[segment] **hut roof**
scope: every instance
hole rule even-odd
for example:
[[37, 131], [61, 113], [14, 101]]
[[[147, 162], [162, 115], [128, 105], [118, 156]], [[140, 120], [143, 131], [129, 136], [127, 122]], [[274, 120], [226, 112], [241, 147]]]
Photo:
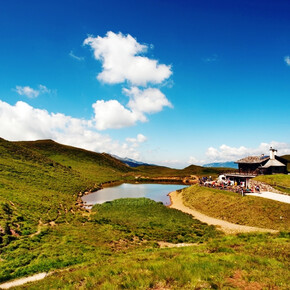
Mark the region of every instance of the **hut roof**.
[[266, 164], [263, 166], [261, 167], [264, 168], [268, 168], [272, 166], [278, 167], [283, 166], [285, 167], [286, 165], [282, 163], [276, 159], [272, 159], [268, 160]]
[[245, 164], [254, 163], [252, 164], [260, 163], [269, 159], [269, 156], [250, 156], [243, 158], [235, 162], [238, 163], [247, 163]]

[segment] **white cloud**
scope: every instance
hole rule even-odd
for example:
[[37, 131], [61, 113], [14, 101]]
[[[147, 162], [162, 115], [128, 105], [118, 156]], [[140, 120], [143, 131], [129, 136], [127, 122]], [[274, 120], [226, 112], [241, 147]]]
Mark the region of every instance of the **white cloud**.
[[104, 38], [99, 36], [95, 37], [90, 36], [84, 40], [84, 45], [89, 45], [93, 50], [95, 59], [100, 60], [102, 64], [103, 71], [97, 75], [97, 79], [105, 83], [113, 84], [122, 83], [126, 81], [133, 85], [145, 86], [149, 83], [157, 84], [162, 83], [165, 79], [169, 78], [172, 73], [171, 66], [160, 64], [157, 61], [141, 55], [147, 51], [148, 46], [137, 42], [130, 34], [124, 35], [121, 33], [116, 34], [116, 33], [109, 31]]
[[165, 106], [172, 107], [171, 103], [167, 99], [163, 93], [158, 89], [154, 88], [150, 88], [142, 90], [136, 87], [133, 87], [129, 89], [124, 88], [122, 92], [130, 98], [130, 99], [127, 105], [128, 109], [116, 100], [110, 100], [108, 101], [100, 100], [93, 104], [95, 115], [95, 125], [98, 130], [115, 129], [119, 129], [121, 128], [135, 125], [137, 121], [143, 122], [147, 121], [146, 113], [156, 113], [161, 111]]
[[137, 120], [146, 121], [146, 119], [144, 116], [140, 116], [131, 111], [127, 109], [116, 100], [110, 100], [108, 101], [100, 100], [92, 105], [94, 109], [95, 115], [95, 125], [98, 130], [103, 130], [112, 128], [117, 129], [134, 125]]
[[[172, 75], [171, 67], [163, 64], [159, 64], [157, 61], [141, 55], [148, 51], [148, 46], [137, 42], [131, 35], [124, 35], [121, 33], [116, 33], [109, 31], [105, 37], [94, 37], [90, 36], [84, 40], [84, 45], [89, 45], [93, 50], [95, 59], [102, 61], [102, 72], [98, 74], [97, 79], [105, 83], [112, 84], [122, 83], [126, 82], [129, 83], [129, 88], [124, 88], [122, 92], [129, 98], [129, 102], [125, 105], [121, 104], [118, 100], [112, 100], [106, 101], [102, 100], [98, 100], [93, 106], [95, 113], [95, 125], [98, 130], [117, 129], [135, 125], [138, 121], [143, 122], [148, 121], [146, 115], [160, 112], [165, 107], [172, 107], [172, 105], [163, 93], [157, 88], [148, 87], [148, 84], [161, 84]], [[143, 86], [147, 88], [141, 89], [136, 86]], [[152, 45], [149, 49], [153, 49]]]
[[126, 138], [126, 141], [129, 143], [131, 143], [132, 147], [136, 148], [137, 147], [142, 143], [145, 143], [143, 142], [147, 141], [147, 137], [142, 134], [138, 134], [136, 138]]
[[285, 55], [284, 60], [289, 67], [290, 65], [290, 56], [286, 56]]
[[84, 59], [84, 57], [80, 57], [75, 55], [72, 50], [71, 52], [70, 50], [69, 56], [79, 61], [83, 61]]
[[[10, 140], [33, 140], [50, 138], [61, 143], [79, 147], [94, 151], [111, 153], [123, 157], [128, 157], [139, 160], [140, 156], [135, 147], [129, 142], [120, 144], [117, 140], [112, 140], [110, 136], [98, 133], [94, 128], [94, 120], [86, 120], [75, 118], [59, 113], [49, 113], [48, 111], [34, 108], [26, 103], [19, 100], [14, 106], [0, 100], [0, 136], [5, 139]], [[144, 137], [139, 136], [139, 141]]]
[[200, 162], [196, 157], [192, 156], [190, 156], [188, 162], [186, 163], [191, 164], [199, 164]]
[[14, 89], [19, 95], [28, 97], [29, 98], [35, 98], [39, 96], [41, 94], [50, 93], [50, 91], [47, 87], [43, 85], [39, 85], [38, 88], [39, 89], [34, 89], [28, 86], [16, 86], [16, 89]]
[[248, 148], [244, 146], [236, 147], [231, 147], [227, 145], [223, 144], [219, 148], [209, 147], [206, 152], [206, 155], [208, 159], [208, 162], [212, 162], [235, 161], [242, 158], [246, 156], [254, 155], [269, 154], [269, 148], [272, 147], [278, 150], [278, 155], [290, 154], [290, 144], [281, 142], [273, 141], [269, 143], [262, 143], [256, 148]]
[[128, 104], [128, 106], [131, 110], [135, 112], [146, 113], [156, 113], [162, 111], [163, 107], [168, 106], [168, 107], [172, 107], [172, 105], [168, 100], [166, 97], [159, 89], [155, 88], [150, 88], [142, 90], [136, 87], [133, 87], [129, 89], [124, 88], [123, 93], [128, 96], [129, 96], [130, 100]]

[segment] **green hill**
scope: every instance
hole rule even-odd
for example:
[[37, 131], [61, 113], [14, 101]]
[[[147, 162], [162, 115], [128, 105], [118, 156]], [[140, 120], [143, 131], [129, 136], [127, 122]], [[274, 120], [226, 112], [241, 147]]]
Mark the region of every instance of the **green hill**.
[[[193, 174], [213, 175], [219, 172], [196, 166], [190, 166], [182, 170], [172, 169], [164, 167], [145, 167], [135, 170], [106, 154], [101, 154], [60, 144], [50, 140], [27, 142], [10, 142], [0, 138], [0, 282], [41, 272], [60, 270], [41, 281], [23, 286], [32, 289], [112, 289], [116, 288], [143, 289], [224, 288], [235, 287], [237, 281], [233, 281], [237, 274], [245, 286], [254, 287], [258, 284], [265, 288], [286, 287], [288, 262], [286, 258], [289, 253], [286, 234], [269, 235], [265, 234], [242, 235], [234, 237], [225, 237], [212, 226], [206, 225], [179, 211], [167, 208], [161, 204], [147, 199], [122, 199], [96, 206], [90, 211], [84, 210], [77, 202], [80, 192], [96, 187], [101, 183], [114, 180], [132, 180], [137, 175], [149, 173], [153, 176], [181, 176]], [[158, 242], [185, 243], [195, 243], [191, 247], [184, 249], [160, 249]]]
[[17, 144], [0, 139], [0, 202], [2, 205], [1, 218], [1, 229], [6, 228], [6, 230], [2, 230], [2, 236], [9, 239], [13, 238], [10, 231], [15, 231], [14, 237], [18, 235], [24, 235], [32, 233], [35, 229], [40, 220], [44, 223], [52, 221], [60, 220], [64, 218], [64, 211], [69, 211], [73, 206], [77, 197], [78, 192], [85, 190], [94, 185], [93, 180], [88, 180], [83, 178], [80, 173], [49, 158], [37, 152], [26, 148]]
[[133, 170], [122, 162], [105, 153], [98, 153], [74, 147], [60, 144], [51, 140], [41, 140], [37, 141], [15, 142], [15, 144], [21, 145], [37, 152], [51, 159], [79, 172], [83, 178], [94, 181], [96, 184], [110, 180], [121, 179], [125, 179], [126, 173], [127, 173]]

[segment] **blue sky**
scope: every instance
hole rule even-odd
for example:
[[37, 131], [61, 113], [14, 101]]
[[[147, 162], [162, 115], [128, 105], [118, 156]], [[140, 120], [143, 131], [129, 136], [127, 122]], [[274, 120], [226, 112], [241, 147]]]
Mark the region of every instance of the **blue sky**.
[[0, 123], [0, 136], [9, 140], [30, 140], [50, 138], [60, 142], [101, 152], [106, 152], [173, 167], [183, 167], [193, 163], [234, 160], [249, 154], [267, 153], [268, 147], [272, 145], [278, 148], [278, 154], [290, 153], [290, 1], [213, 1], [158, 0], [122, 1], [15, 1], [11, 0], [0, 3]]

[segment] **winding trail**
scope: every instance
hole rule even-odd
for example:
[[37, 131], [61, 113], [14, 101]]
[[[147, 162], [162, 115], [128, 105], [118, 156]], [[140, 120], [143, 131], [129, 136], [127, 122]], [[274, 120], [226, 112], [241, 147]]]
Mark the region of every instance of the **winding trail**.
[[178, 193], [179, 192], [175, 191], [169, 194], [171, 201], [171, 205], [168, 207], [172, 208], [177, 209], [183, 212], [187, 213], [191, 215], [195, 218], [205, 223], [219, 227], [219, 229], [228, 234], [246, 233], [253, 232], [267, 232], [274, 233], [279, 232], [276, 230], [268, 229], [248, 226], [235, 224], [222, 220], [211, 217], [208, 216], [188, 207], [183, 204], [182, 196], [182, 192]]
[[32, 282], [40, 280], [45, 278], [50, 273], [45, 273], [45, 272], [43, 273], [39, 273], [32, 276], [27, 277], [3, 283], [4, 284], [0, 284], [0, 289], [8, 289], [12, 287], [20, 286], [29, 282]]

